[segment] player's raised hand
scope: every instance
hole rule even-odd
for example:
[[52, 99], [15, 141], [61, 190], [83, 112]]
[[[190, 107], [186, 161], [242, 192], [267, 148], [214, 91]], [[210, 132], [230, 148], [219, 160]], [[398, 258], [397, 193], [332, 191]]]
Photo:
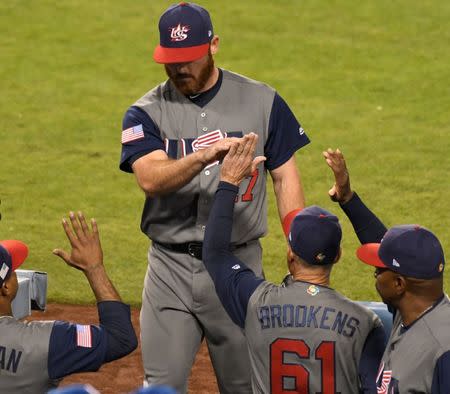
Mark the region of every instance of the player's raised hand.
[[328, 193], [331, 199], [336, 202], [343, 204], [347, 202], [352, 198], [353, 194], [350, 185], [350, 180], [344, 157], [341, 151], [337, 148], [334, 152], [330, 147], [322, 153], [328, 165], [332, 170], [335, 178], [335, 182], [331, 189], [330, 189]]
[[255, 170], [258, 165], [266, 159], [264, 156], [258, 156], [254, 158], [258, 137], [255, 133], [249, 133], [237, 142], [233, 143], [223, 161], [221, 169], [221, 180], [235, 185], [239, 185], [243, 179], [249, 176]]
[[243, 138], [230, 137], [232, 138], [225, 138], [218, 141], [213, 144], [209, 147], [205, 149], [200, 151], [203, 156], [203, 164], [210, 164], [216, 161], [222, 160], [228, 152], [231, 146], [235, 143], [241, 140]]
[[103, 266], [103, 255], [96, 221], [91, 218], [91, 225], [92, 229], [90, 229], [82, 213], [75, 214], [74, 212], [69, 212], [70, 224], [65, 217], [62, 221], [62, 225], [69, 241], [72, 249], [70, 253], [60, 249], [53, 250], [53, 253], [63, 259], [69, 265], [82, 271], [87, 272]]

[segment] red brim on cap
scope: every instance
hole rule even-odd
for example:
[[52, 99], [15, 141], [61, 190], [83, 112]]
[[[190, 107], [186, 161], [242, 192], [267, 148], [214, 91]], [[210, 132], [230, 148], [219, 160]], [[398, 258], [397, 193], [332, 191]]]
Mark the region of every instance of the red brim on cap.
[[296, 216], [302, 209], [303, 208], [299, 208], [291, 211], [284, 217], [282, 225], [285, 235], [288, 236], [289, 234], [291, 225], [293, 220]]
[[12, 263], [12, 271], [14, 271], [24, 262], [28, 255], [28, 249], [27, 245], [20, 241], [14, 240], [0, 240], [0, 245], [4, 247], [8, 252], [11, 257]]
[[359, 259], [363, 262], [369, 265], [376, 267], [383, 268], [388, 268], [381, 260], [378, 255], [378, 252], [380, 245], [379, 243], [369, 243], [361, 246], [357, 249], [356, 254]]
[[161, 64], [178, 63], [182, 63], [194, 61], [199, 59], [204, 56], [208, 53], [209, 43], [207, 43], [202, 45], [190, 47], [182, 48], [171, 48], [163, 47], [160, 45], [157, 46], [154, 51], [153, 58], [156, 62]]

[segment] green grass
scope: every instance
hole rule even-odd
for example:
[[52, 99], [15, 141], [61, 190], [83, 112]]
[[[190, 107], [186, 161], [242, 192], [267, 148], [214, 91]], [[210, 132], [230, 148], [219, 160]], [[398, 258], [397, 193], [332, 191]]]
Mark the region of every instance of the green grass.
[[[313, 142], [297, 154], [308, 204], [319, 204], [342, 216], [338, 207], [328, 200], [327, 192], [333, 178], [320, 155], [326, 147], [340, 147], [346, 155], [354, 187], [387, 225], [416, 222], [431, 228], [439, 236], [449, 256], [450, 164], [448, 152], [450, 145], [449, 106], [450, 56], [448, 52], [450, 4], [436, 1], [311, 1], [227, 1], [202, 1], [210, 11], [222, 44], [215, 63], [221, 66], [273, 85], [290, 105]], [[0, 238], [22, 238], [31, 248], [26, 267], [49, 272], [49, 300], [82, 303], [93, 302], [93, 297], [81, 273], [67, 267], [50, 253], [53, 248], [67, 246], [59, 219], [71, 209], [80, 209], [99, 221], [107, 268], [125, 300], [139, 305], [149, 240], [138, 230], [143, 197], [132, 176], [119, 171], [121, 119], [126, 108], [144, 93], [165, 78], [162, 66], [152, 63], [151, 54], [158, 39], [157, 22], [159, 16], [171, 2], [97, 1], [75, 0], [34, 2], [15, 0], [0, 3], [1, 93], [0, 97], [1, 141], [0, 191], [1, 205]], [[377, 299], [372, 271], [356, 261], [354, 254], [358, 242], [347, 220], [343, 218], [344, 234], [344, 257], [334, 270], [332, 285], [354, 299]], [[263, 240], [265, 272], [270, 280], [279, 281], [286, 271], [283, 241], [272, 192], [269, 201], [269, 235]]]

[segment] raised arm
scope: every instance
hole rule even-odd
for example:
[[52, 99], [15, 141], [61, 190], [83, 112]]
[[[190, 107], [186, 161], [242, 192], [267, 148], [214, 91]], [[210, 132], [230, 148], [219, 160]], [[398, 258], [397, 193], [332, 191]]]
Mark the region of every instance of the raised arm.
[[96, 298], [100, 325], [83, 325], [59, 321], [55, 322], [51, 334], [49, 347], [48, 366], [49, 377], [53, 379], [60, 378], [72, 373], [84, 371], [95, 371], [104, 363], [123, 357], [133, 351], [137, 346], [137, 338], [132, 325], [129, 306], [121, 302], [120, 296], [108, 276], [103, 263], [103, 254], [96, 222], [92, 219], [90, 229], [81, 211], [76, 216], [72, 211], [69, 215], [70, 223], [63, 218], [63, 227], [71, 246], [71, 253], [56, 248], [53, 253], [61, 258], [70, 266], [80, 270], [84, 273]]
[[222, 164], [220, 182], [214, 200], [206, 228], [203, 246], [203, 261], [214, 283], [217, 294], [227, 312], [233, 321], [242, 328], [244, 327], [248, 302], [255, 289], [264, 279], [259, 278], [229, 250], [233, 220], [233, 215], [235, 199], [239, 189], [238, 186], [243, 179], [254, 171], [258, 164], [265, 159], [261, 157], [253, 159], [257, 139], [256, 135], [251, 133], [243, 138], [242, 143], [236, 143], [232, 145]]
[[322, 153], [328, 165], [333, 172], [335, 179], [335, 183], [329, 191], [329, 195], [332, 200], [339, 203], [341, 208], [346, 214], [350, 220], [361, 244], [376, 242], [380, 242], [387, 229], [377, 216], [366, 206], [355, 192], [353, 192], [350, 186], [350, 178], [343, 154], [339, 149], [334, 150], [330, 149]]

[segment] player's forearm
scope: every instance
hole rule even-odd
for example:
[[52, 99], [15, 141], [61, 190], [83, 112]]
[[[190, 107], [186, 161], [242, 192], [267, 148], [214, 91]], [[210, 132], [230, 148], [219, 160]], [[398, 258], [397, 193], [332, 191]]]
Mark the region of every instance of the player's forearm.
[[121, 298], [108, 276], [105, 269], [103, 265], [99, 265], [89, 270], [84, 272], [85, 275], [96, 298], [97, 302], [108, 301], [121, 301]]
[[201, 151], [199, 151], [177, 160], [166, 159], [164, 160], [155, 160], [147, 161], [144, 165], [140, 167], [138, 172], [135, 171], [139, 185], [146, 194], [153, 197], [170, 193], [175, 191], [181, 188], [190, 182], [206, 165]]
[[283, 220], [287, 214], [295, 209], [302, 209], [305, 205], [305, 201], [302, 184], [301, 183], [300, 177], [297, 172], [297, 177], [291, 180], [284, 177], [277, 179], [273, 178], [273, 183], [274, 193], [275, 193], [280, 221], [283, 222]]
[[381, 221], [363, 202], [359, 197], [356, 192], [354, 192], [352, 198], [344, 204], [339, 204], [350, 220], [354, 228], [356, 234], [361, 243], [362, 244], [374, 242], [380, 242], [387, 230], [387, 229]]

